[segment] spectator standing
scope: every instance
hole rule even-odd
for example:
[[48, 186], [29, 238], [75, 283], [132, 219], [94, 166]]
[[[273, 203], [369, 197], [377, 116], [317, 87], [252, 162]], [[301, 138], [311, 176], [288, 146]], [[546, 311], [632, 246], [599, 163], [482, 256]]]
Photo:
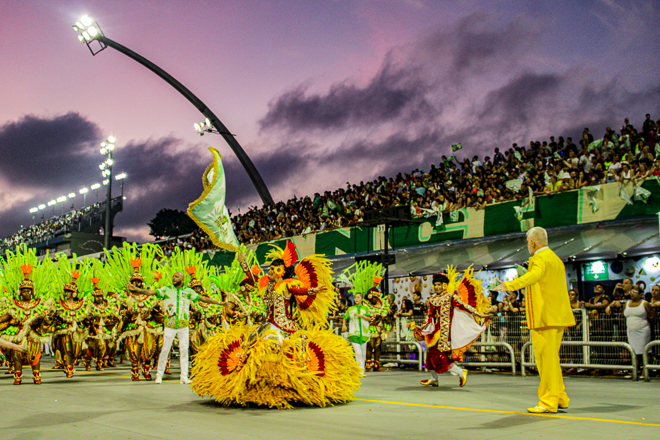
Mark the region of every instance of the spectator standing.
[[644, 298], [644, 294], [639, 286], [633, 286], [630, 292], [630, 300], [623, 303], [616, 301], [606, 308], [607, 313], [610, 314], [613, 307], [619, 307], [623, 309], [623, 314], [626, 318], [628, 342], [635, 352], [637, 359], [637, 364], [640, 369], [643, 364], [643, 354], [645, 346], [651, 341], [651, 326], [649, 321], [655, 321], [657, 317], [656, 312]]

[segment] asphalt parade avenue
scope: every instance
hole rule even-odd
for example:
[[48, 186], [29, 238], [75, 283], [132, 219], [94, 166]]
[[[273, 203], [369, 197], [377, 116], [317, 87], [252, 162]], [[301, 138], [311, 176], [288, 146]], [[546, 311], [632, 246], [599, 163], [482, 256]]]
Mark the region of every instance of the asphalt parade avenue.
[[102, 372], [78, 370], [73, 378], [67, 379], [61, 371], [51, 371], [52, 358], [43, 361], [43, 385], [34, 386], [27, 368], [22, 386], [12, 386], [12, 375], [5, 375], [6, 367], [0, 368], [1, 410], [3, 439], [179, 439], [183, 438], [274, 439], [345, 439], [349, 438], [410, 439], [445, 438], [606, 438], [647, 439], [660, 435], [660, 381], [656, 378], [650, 383], [611, 378], [565, 377], [565, 384], [572, 400], [568, 411], [554, 415], [530, 415], [524, 412], [526, 407], [535, 405], [538, 376], [521, 377], [504, 374], [470, 373], [467, 386], [461, 389], [455, 376], [441, 375], [438, 389], [418, 385], [427, 374], [409, 370], [396, 370], [368, 373], [353, 403], [326, 408], [299, 407], [293, 410], [272, 410], [257, 408], [226, 408], [194, 394], [189, 387], [178, 383], [178, 362], [174, 361], [171, 375], [160, 386], [142, 379], [137, 383], [130, 381], [130, 369], [126, 363]]

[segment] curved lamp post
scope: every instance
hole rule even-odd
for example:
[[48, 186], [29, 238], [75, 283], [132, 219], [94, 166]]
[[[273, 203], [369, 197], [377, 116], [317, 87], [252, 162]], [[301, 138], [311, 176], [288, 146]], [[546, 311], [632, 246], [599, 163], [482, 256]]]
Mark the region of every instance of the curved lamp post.
[[92, 55], [96, 55], [107, 47], [111, 47], [138, 62], [159, 76], [178, 91], [196, 107], [209, 121], [217, 131], [225, 140], [236, 155], [248, 174], [256, 188], [264, 204], [273, 205], [273, 199], [265, 183], [251, 160], [240, 145], [226, 127], [206, 105], [189, 90], [178, 81], [158, 66], [124, 46], [106, 37], [97, 22], [86, 16], [73, 26], [74, 30], [79, 33], [78, 39], [87, 45]]

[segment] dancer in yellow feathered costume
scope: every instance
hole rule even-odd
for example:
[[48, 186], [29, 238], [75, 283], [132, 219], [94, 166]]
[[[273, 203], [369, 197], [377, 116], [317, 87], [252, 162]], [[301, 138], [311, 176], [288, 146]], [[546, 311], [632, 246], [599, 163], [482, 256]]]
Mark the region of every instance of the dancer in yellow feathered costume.
[[236, 325], [210, 338], [197, 355], [193, 368], [193, 390], [201, 396], [214, 396], [215, 400], [225, 405], [261, 405], [276, 408], [291, 408], [293, 403], [321, 406], [351, 401], [359, 384], [360, 371], [351, 348], [342, 338], [325, 329], [328, 310], [333, 306], [334, 294], [328, 260], [315, 255], [303, 259], [296, 265], [297, 251], [293, 243], [287, 241], [285, 249], [276, 248], [266, 256], [271, 262], [268, 274], [259, 280], [259, 294], [263, 299], [267, 309], [265, 322], [259, 326]]

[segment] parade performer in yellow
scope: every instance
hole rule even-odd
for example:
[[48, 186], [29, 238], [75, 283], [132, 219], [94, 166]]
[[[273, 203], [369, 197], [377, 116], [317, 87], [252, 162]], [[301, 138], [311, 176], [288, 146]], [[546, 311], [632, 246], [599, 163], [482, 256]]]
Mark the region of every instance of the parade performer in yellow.
[[16, 248], [16, 253], [8, 252], [6, 260], [0, 258], [0, 295], [5, 295], [5, 311], [0, 317], [0, 326], [4, 327], [1, 346], [6, 350], [8, 364], [13, 367], [14, 385], [20, 385], [22, 381], [22, 365], [31, 365], [34, 384], [42, 384], [40, 363], [41, 355], [41, 343], [48, 342], [52, 326], [53, 300], [48, 297], [48, 284], [52, 270], [52, 261], [48, 256], [39, 263], [35, 248], [28, 250], [26, 244]]
[[55, 303], [55, 311], [58, 324], [53, 337], [59, 341], [59, 347], [65, 365], [64, 372], [69, 379], [74, 373], [74, 366], [80, 358], [83, 350], [84, 338], [84, 326], [83, 322], [86, 316], [87, 297], [91, 292], [92, 288], [91, 281], [92, 276], [91, 261], [86, 259], [81, 262], [77, 262], [77, 257], [74, 253], [71, 262], [65, 254], [59, 254], [51, 282], [51, 291], [63, 291], [60, 297]]
[[141, 368], [144, 379], [152, 380], [151, 369], [160, 351], [163, 333], [163, 313], [158, 300], [155, 296], [140, 294], [129, 294], [126, 285], [126, 281], [139, 289], [143, 289], [148, 286], [155, 289], [161, 285], [163, 268], [160, 262], [164, 257], [162, 250], [159, 246], [146, 243], [139, 250], [136, 245], [126, 243], [120, 248], [113, 247], [111, 252], [106, 251], [107, 261], [104, 267], [104, 279], [108, 280], [110, 289], [119, 293], [122, 298], [120, 309], [122, 320], [121, 330], [117, 342], [121, 342], [124, 346], [131, 363], [132, 380], [138, 382]]
[[[104, 364], [109, 359], [110, 351], [114, 346], [114, 339], [116, 339], [116, 332], [115, 328], [119, 316], [119, 305], [114, 298], [106, 298], [104, 290], [98, 286], [102, 279], [94, 276], [91, 280], [93, 285], [92, 296], [92, 301], [87, 305], [86, 316], [84, 321], [85, 329], [84, 337], [87, 345], [87, 349], [84, 354], [86, 370], [90, 371], [92, 362], [95, 362], [97, 371], [102, 371]], [[103, 264], [98, 260], [95, 260], [94, 266], [98, 267]], [[105, 321], [109, 321], [115, 325], [108, 325]]]
[[198, 354], [193, 364], [193, 390], [201, 396], [211, 396], [224, 405], [262, 405], [274, 408], [291, 408], [294, 403], [325, 407], [330, 404], [347, 402], [353, 399], [355, 390], [359, 385], [360, 370], [351, 348], [344, 340], [327, 329], [327, 313], [333, 302], [334, 294], [328, 260], [318, 256], [305, 257], [296, 266], [297, 251], [293, 243], [287, 241], [285, 249], [274, 246], [274, 250], [266, 254], [271, 263], [268, 275], [261, 278], [259, 293], [267, 308], [266, 321], [259, 326], [236, 325], [211, 338]]
[[562, 261], [548, 246], [547, 230], [536, 226], [527, 232], [527, 244], [530, 255], [528, 271], [517, 279], [499, 285], [493, 290], [502, 291], [510, 291], [526, 288], [525, 298], [527, 325], [531, 332], [534, 354], [540, 377], [540, 383], [538, 391], [539, 403], [534, 407], [528, 408], [529, 413], [555, 413], [559, 409], [568, 409], [569, 399], [564, 386], [560, 364], [559, 353], [565, 327], [575, 326], [576, 322], [571, 307], [567, 289], [565, 267]]
[[479, 281], [474, 279], [472, 269], [467, 269], [459, 283], [456, 282], [457, 274], [454, 268], [450, 267], [447, 274], [442, 273], [433, 275], [433, 293], [430, 298], [430, 303], [428, 320], [417, 335], [421, 334], [427, 345], [426, 369], [430, 371], [432, 378], [420, 381], [422, 385], [438, 387], [438, 374], [449, 372], [459, 377], [459, 386], [464, 387], [467, 381], [468, 371], [455, 364], [462, 360], [464, 354], [486, 328], [488, 315], [486, 311], [490, 304], [484, 294]]

